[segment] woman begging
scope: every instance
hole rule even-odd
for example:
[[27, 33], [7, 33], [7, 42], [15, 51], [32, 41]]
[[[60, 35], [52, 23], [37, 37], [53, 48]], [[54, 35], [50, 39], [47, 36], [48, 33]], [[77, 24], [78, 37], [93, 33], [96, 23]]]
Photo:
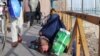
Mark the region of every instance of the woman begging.
[[38, 41], [37, 41], [39, 45], [38, 50], [39, 48], [39, 51], [43, 52], [41, 53], [45, 52], [49, 52], [52, 47], [53, 42], [57, 32], [58, 32], [60, 28], [65, 28], [65, 27], [63, 23], [60, 19], [60, 17], [57, 13], [56, 15], [56, 11], [54, 9], [51, 9], [50, 13], [51, 12], [46, 24], [44, 25], [43, 26], [39, 33], [40, 36]]
[[[40, 30], [39, 35], [40, 35], [40, 41], [42, 36], [43, 37], [44, 36], [44, 40], [43, 41], [48, 42], [48, 44], [47, 45], [44, 45], [44, 46], [41, 44], [42, 45], [41, 47], [43, 46], [43, 47], [45, 47], [45, 48], [42, 48], [42, 50], [43, 52], [47, 52], [50, 51], [50, 49], [52, 48], [52, 44], [53, 44], [54, 38], [55, 38], [56, 34], [59, 31], [60, 28], [65, 28], [65, 26], [64, 25], [63, 22], [60, 20], [60, 16], [58, 14], [56, 14], [56, 11], [54, 9], [51, 9], [51, 11], [50, 11], [50, 17], [48, 18], [47, 23], [43, 26], [42, 29]], [[45, 39], [48, 39], [48, 41], [46, 40]], [[44, 42], [42, 42], [43, 44]], [[46, 50], [43, 50], [46, 49]], [[49, 44], [49, 45], [48, 44]], [[48, 45], [48, 46], [47, 46]], [[47, 49], [48, 48], [48, 49]]]

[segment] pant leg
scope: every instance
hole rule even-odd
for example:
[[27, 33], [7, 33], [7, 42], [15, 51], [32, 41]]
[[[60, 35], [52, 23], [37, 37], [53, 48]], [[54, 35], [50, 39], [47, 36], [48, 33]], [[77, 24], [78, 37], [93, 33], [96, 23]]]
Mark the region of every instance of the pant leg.
[[42, 26], [43, 24], [44, 26], [44, 13], [42, 12], [41, 11], [42, 15], [40, 21]]
[[34, 21], [36, 17], [35, 16], [35, 12], [31, 12], [30, 24], [30, 26], [32, 26]]
[[39, 23], [41, 16], [40, 12], [36, 12], [36, 16], [35, 14], [37, 22], [38, 23]]
[[2, 33], [4, 34], [5, 33], [4, 29], [5, 25], [5, 21], [2, 15], [1, 25], [2, 23]]
[[22, 35], [23, 31], [23, 11], [21, 7], [21, 9], [20, 18], [19, 16], [17, 22], [18, 30], [18, 34]]
[[41, 24], [44, 25], [47, 23], [48, 18], [46, 17], [49, 16], [44, 14], [46, 13], [42, 12], [41, 20]]
[[12, 42], [16, 42], [18, 40], [18, 36], [17, 23], [17, 19], [16, 18], [12, 18], [11, 16], [11, 34]]
[[27, 27], [29, 27], [30, 26], [31, 14], [30, 12], [25, 12], [25, 19], [27, 20], [26, 24], [27, 22]]

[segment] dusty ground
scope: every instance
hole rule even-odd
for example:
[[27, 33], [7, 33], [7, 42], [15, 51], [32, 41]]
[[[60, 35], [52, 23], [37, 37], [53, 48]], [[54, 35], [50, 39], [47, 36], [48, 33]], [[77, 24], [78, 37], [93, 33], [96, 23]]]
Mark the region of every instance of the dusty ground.
[[84, 21], [84, 27], [87, 40], [90, 53], [90, 56], [98, 56], [98, 44], [99, 32], [99, 27], [98, 26], [91, 23], [87, 22]]
[[[90, 55], [91, 56], [98, 56], [98, 46], [99, 32], [99, 26], [96, 25], [85, 21], [83, 21], [84, 31], [85, 29], [85, 34], [87, 41], [89, 49]], [[73, 22], [72, 26], [74, 26], [75, 20], [74, 18], [73, 21], [71, 22]], [[82, 56], [82, 55], [81, 54], [81, 56]], [[84, 55], [83, 54], [83, 56], [84, 56]]]

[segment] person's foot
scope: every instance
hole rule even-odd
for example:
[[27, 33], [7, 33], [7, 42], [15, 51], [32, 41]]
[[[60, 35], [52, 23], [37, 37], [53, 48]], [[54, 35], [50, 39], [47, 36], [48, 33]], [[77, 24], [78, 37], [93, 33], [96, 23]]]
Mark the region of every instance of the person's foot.
[[18, 33], [18, 42], [21, 43], [22, 42], [22, 38]]
[[12, 42], [11, 46], [12, 44], [12, 47], [17, 47], [18, 46], [18, 42]]

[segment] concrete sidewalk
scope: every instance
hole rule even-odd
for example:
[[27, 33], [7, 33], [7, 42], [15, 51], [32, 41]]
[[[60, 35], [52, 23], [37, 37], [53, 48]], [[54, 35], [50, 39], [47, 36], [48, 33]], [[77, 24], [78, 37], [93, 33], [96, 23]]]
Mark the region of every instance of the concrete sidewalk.
[[23, 39], [22, 43], [17, 46], [16, 48], [12, 48], [11, 45], [11, 36], [10, 38], [11, 35], [9, 31], [7, 38], [5, 39], [7, 39], [5, 48], [3, 54], [5, 56], [45, 56], [36, 51], [32, 49], [28, 48], [30, 41], [35, 40], [38, 36], [38, 32], [41, 27], [37, 25], [35, 25], [30, 28], [26, 28], [28, 27], [24, 26], [24, 30]]

